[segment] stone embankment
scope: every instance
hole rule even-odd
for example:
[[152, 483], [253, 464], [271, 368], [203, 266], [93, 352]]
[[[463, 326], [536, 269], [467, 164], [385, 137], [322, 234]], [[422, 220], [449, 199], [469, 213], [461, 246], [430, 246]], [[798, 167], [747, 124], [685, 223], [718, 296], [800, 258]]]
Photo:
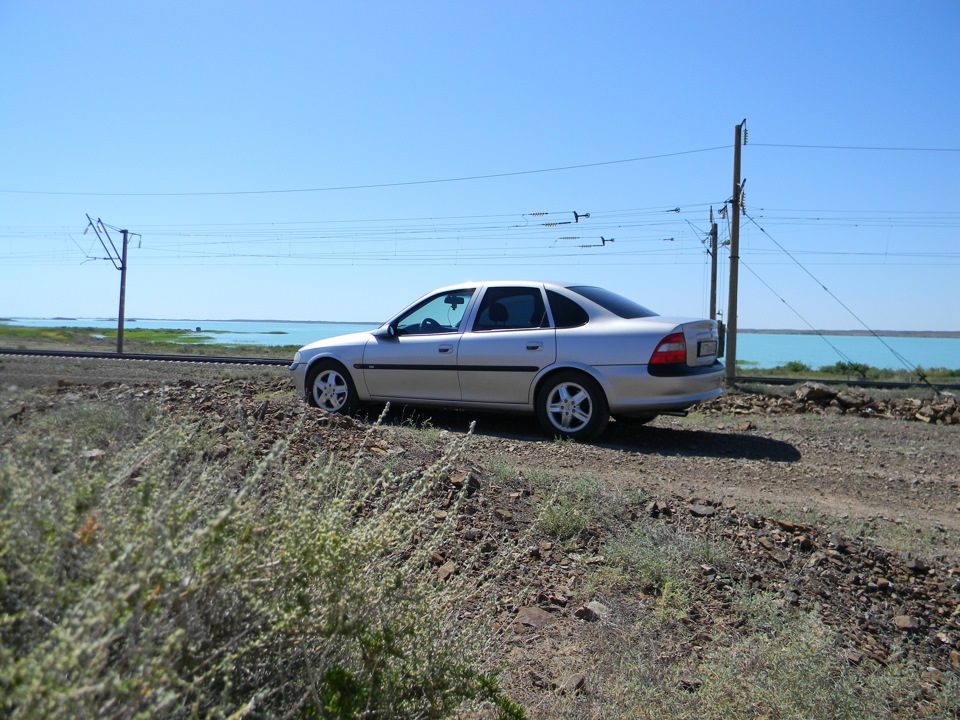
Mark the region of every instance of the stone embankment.
[[895, 419], [942, 425], [960, 424], [960, 404], [953, 395], [940, 395], [931, 400], [912, 398], [875, 398], [865, 393], [850, 389], [838, 390], [821, 383], [809, 382], [803, 384], [789, 397], [761, 394], [729, 393], [714, 401], [703, 405], [698, 408], [706, 413], [726, 413], [740, 415], [757, 414], [788, 414], [819, 413], [839, 415], [852, 415], [868, 418]]

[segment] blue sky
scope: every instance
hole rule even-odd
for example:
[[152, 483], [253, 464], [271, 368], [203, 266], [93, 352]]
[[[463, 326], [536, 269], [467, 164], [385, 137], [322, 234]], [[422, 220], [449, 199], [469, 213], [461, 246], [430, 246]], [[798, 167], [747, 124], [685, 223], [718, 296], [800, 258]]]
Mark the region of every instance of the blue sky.
[[[129, 317], [381, 320], [433, 287], [482, 277], [574, 280], [607, 286], [665, 314], [706, 315], [709, 307], [709, 262], [703, 244], [710, 217], [731, 197], [734, 127], [744, 118], [749, 133], [742, 160], [746, 215], [741, 217], [740, 328], [960, 330], [960, 92], [959, 2], [657, 2], [96, 2], [0, 0], [0, 138], [0, 316], [114, 317], [120, 277], [87, 225], [86, 215], [131, 232], [125, 314]], [[727, 307], [728, 252], [720, 250], [720, 310]], [[728, 219], [718, 217], [721, 241], [729, 237]]]

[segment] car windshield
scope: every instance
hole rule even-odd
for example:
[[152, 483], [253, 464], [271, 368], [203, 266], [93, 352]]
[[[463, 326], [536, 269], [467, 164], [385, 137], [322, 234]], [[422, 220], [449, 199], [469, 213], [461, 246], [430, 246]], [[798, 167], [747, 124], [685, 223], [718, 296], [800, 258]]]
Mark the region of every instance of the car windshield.
[[574, 286], [567, 289], [589, 299], [609, 311], [623, 318], [630, 319], [656, 316], [656, 313], [633, 301], [608, 290], [602, 288], [590, 286]]

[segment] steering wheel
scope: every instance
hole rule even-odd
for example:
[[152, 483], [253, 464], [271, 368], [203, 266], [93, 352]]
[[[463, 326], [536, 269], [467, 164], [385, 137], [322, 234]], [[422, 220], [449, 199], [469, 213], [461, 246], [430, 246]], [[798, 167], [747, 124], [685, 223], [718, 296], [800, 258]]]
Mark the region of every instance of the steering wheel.
[[434, 319], [428, 317], [421, 321], [420, 326], [421, 330], [428, 332], [435, 332], [440, 331], [441, 325]]

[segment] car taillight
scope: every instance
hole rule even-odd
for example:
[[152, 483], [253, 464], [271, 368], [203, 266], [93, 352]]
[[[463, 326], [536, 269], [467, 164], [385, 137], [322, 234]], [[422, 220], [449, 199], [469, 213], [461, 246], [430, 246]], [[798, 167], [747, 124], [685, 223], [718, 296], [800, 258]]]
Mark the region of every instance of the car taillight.
[[686, 350], [685, 339], [683, 333], [673, 333], [662, 340], [657, 347], [650, 360], [650, 364], [663, 364], [686, 363]]

